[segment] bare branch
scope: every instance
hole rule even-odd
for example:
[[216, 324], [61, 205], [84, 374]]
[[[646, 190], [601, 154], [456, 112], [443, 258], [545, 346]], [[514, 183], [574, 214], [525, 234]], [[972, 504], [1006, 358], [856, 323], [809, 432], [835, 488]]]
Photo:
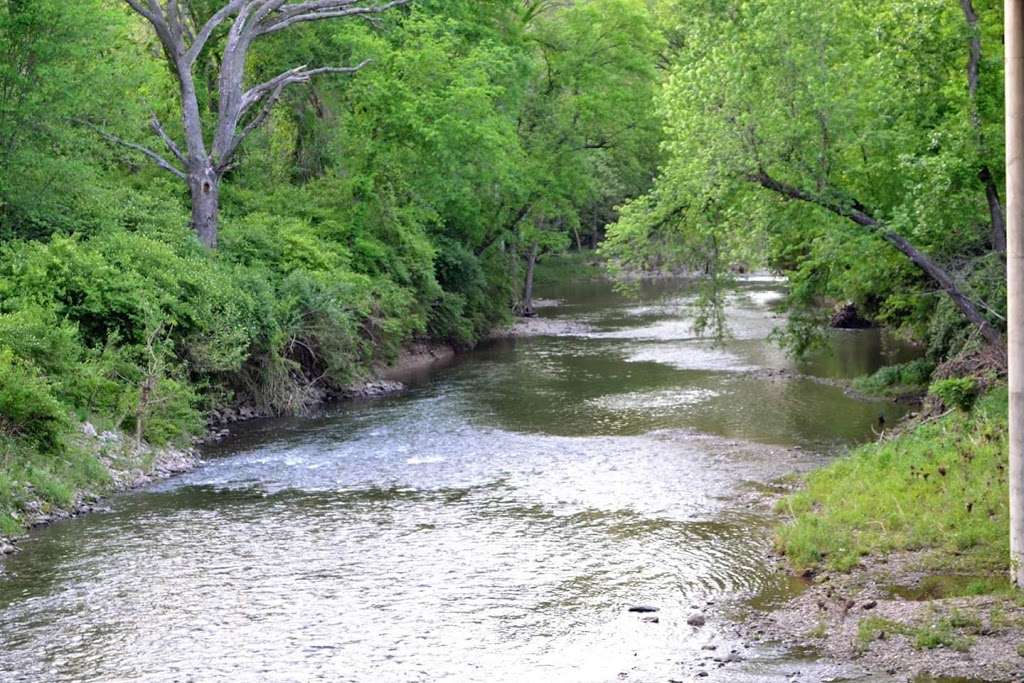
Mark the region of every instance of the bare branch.
[[186, 54], [186, 62], [190, 65], [194, 64], [215, 30], [230, 16], [242, 10], [249, 0], [232, 0], [214, 14], [204, 25], [192, 41]]
[[412, 0], [391, 0], [382, 4], [363, 7], [352, 6], [356, 0], [338, 0], [334, 1], [324, 0], [320, 2], [308, 2], [284, 7], [267, 23], [262, 23], [257, 30], [257, 35], [265, 35], [277, 32], [298, 23], [334, 18], [364, 15], [379, 14], [391, 9], [408, 4]]
[[352, 67], [323, 67], [308, 69], [304, 65], [290, 70], [252, 88], [244, 94], [239, 118], [252, 107], [262, 102], [261, 109], [240, 132], [235, 134], [222, 152], [218, 161], [221, 169], [227, 168], [239, 145], [251, 133], [265, 124], [269, 117], [274, 106], [278, 101], [285, 87], [294, 83], [304, 83], [319, 75], [330, 73], [352, 74], [366, 67], [373, 60], [366, 60]]
[[128, 148], [143, 154], [161, 168], [183, 180], [187, 180], [187, 176], [185, 172], [179, 169], [165, 159], [157, 153], [141, 145], [127, 141], [108, 132], [86, 121], [80, 120], [78, 122], [93, 130], [102, 137], [108, 141]]
[[155, 25], [158, 21], [155, 15], [151, 13], [151, 11], [143, 6], [138, 0], [125, 0], [128, 5], [136, 12]]
[[187, 166], [187, 159], [178, 146], [174, 141], [166, 132], [155, 113], [151, 115], [150, 125], [153, 131], [159, 136], [166, 146], [172, 153], [178, 161]]

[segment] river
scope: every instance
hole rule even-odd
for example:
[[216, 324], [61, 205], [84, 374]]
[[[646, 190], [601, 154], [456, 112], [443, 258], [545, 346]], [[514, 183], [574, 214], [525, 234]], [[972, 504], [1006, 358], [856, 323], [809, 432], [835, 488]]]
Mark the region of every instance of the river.
[[[0, 681], [431, 681], [502, 682], [689, 681], [705, 670], [709, 681], [819, 680], [850, 675], [812, 657], [738, 639], [725, 617], [738, 606], [764, 604], [799, 589], [767, 563], [771, 539], [763, 497], [768, 482], [824, 463], [850, 444], [873, 438], [880, 416], [895, 422], [902, 410], [893, 404], [855, 400], [823, 379], [851, 377], [909, 356], [877, 331], [835, 332], [832, 350], [797, 365], [766, 340], [779, 318], [780, 283], [753, 277], [742, 284], [727, 310], [733, 337], [720, 346], [693, 337], [684, 313], [689, 300], [684, 283], [646, 283], [635, 298], [618, 294], [606, 283], [580, 283], [541, 293], [563, 300], [540, 315], [574, 324], [566, 334], [492, 342], [435, 372], [412, 378], [402, 396], [336, 405], [315, 418], [266, 420], [239, 427], [235, 435], [206, 451], [206, 464], [192, 473], [108, 501], [109, 510], [36, 531], [0, 569]], [[657, 623], [626, 609], [639, 604], [658, 606]], [[686, 624], [695, 611], [707, 615], [704, 628]]]

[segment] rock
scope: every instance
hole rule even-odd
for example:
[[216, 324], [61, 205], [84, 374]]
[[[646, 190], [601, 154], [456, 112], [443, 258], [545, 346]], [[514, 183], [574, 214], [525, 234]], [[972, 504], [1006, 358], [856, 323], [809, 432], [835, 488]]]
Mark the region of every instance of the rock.
[[645, 617], [641, 620], [645, 623], [649, 623], [656, 624], [660, 621], [659, 617], [653, 616], [647, 616], [649, 617]]
[[855, 305], [851, 302], [844, 305], [837, 309], [830, 321], [830, 327], [838, 329], [865, 329], [873, 327], [872, 323], [861, 316]]
[[98, 435], [96, 428], [89, 422], [84, 422], [81, 426], [82, 433], [89, 437], [96, 438]]
[[3, 540], [0, 544], [0, 555], [7, 555], [15, 553], [18, 550], [15, 546]]
[[707, 644], [701, 647], [702, 650], [712, 651], [716, 650], [718, 646], [713, 644]]
[[873, 600], [869, 600], [862, 605], [862, 609], [866, 611], [873, 609], [878, 605], [877, 601]]
[[651, 613], [658, 612], [660, 608], [652, 606], [644, 605], [639, 605], [635, 606], [628, 607], [628, 612], [639, 613]]
[[687, 620], [687, 624], [691, 626], [698, 627], [703, 627], [706, 623], [706, 617], [702, 614], [696, 613], [689, 616]]

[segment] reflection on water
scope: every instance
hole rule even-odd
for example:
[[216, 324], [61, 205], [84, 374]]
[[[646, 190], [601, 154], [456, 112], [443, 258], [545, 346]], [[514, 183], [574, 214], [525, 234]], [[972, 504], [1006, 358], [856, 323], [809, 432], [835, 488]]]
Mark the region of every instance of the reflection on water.
[[[739, 595], [780, 596], [797, 588], [764, 567], [769, 544], [764, 515], [749, 506], [754, 484], [817, 465], [838, 446], [870, 438], [879, 415], [898, 417], [894, 405], [855, 401], [834, 386], [765, 369], [847, 378], [905, 356], [874, 331], [836, 334], [836, 353], [795, 366], [764, 340], [775, 324], [776, 284], [752, 283], [729, 306], [734, 338], [720, 348], [693, 337], [680, 311], [686, 300], [680, 285], [648, 286], [640, 303], [615, 294], [604, 284], [555, 291], [567, 304], [542, 314], [586, 321], [587, 335], [498, 342], [459, 359], [451, 369], [424, 379], [402, 397], [339, 406], [316, 419], [258, 422], [212, 450], [206, 467], [112, 503], [113, 510], [47, 529], [25, 544], [27, 551], [8, 560], [0, 578], [0, 679], [7, 681], [213, 680], [332, 681], [652, 681], [686, 676], [710, 639], [738, 650], [746, 661], [712, 672], [708, 680], [787, 680], [796, 669], [813, 679], [843, 673], [787, 654], [734, 642], [711, 610], [714, 603]], [[625, 610], [638, 602], [661, 607], [655, 624]], [[706, 629], [686, 625], [695, 610], [710, 611]]]

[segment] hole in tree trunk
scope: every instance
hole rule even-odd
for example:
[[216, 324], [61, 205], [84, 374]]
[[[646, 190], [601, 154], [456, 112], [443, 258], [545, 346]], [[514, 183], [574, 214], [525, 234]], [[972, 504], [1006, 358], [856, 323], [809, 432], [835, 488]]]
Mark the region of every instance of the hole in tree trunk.
[[203, 192], [205, 193], [209, 193], [211, 189], [211, 186], [209, 182], [204, 181], [203, 186]]

